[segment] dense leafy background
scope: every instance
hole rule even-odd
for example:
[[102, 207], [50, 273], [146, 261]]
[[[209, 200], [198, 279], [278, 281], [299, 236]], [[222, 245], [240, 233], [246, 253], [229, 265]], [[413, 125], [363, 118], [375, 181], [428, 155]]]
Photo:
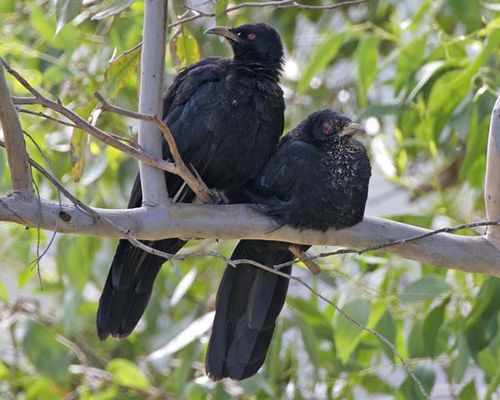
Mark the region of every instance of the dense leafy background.
[[[116, 243], [98, 238], [58, 235], [37, 269], [34, 259], [51, 241], [51, 234], [4, 223], [0, 225], [0, 397], [7, 399], [93, 399], [178, 398], [201, 399], [258, 398], [419, 399], [419, 391], [389, 347], [345, 320], [335, 310], [296, 284], [292, 284], [285, 312], [280, 320], [265, 368], [256, 376], [244, 382], [210, 383], [204, 375], [203, 363], [217, 284], [224, 268], [220, 261], [206, 258], [166, 264], [159, 277], [149, 309], [135, 333], [123, 341], [97, 341], [94, 324], [97, 300]], [[500, 1], [459, 0], [371, 0], [362, 5], [332, 11], [248, 9], [226, 15], [227, 0], [214, 3], [200, 0], [187, 2], [206, 11], [216, 10], [218, 23], [235, 24], [259, 20], [271, 23], [281, 32], [288, 51], [283, 84], [287, 99], [287, 126], [292, 126], [317, 108], [333, 107], [363, 122], [372, 135], [370, 143], [374, 172], [368, 212], [427, 227], [440, 227], [484, 218], [482, 190], [489, 113], [499, 88]], [[423, 385], [435, 397], [462, 399], [498, 398], [500, 349], [499, 317], [500, 281], [482, 276], [449, 271], [380, 253], [322, 260], [324, 272], [313, 279], [300, 267], [295, 270], [358, 321], [384, 334], [413, 368]], [[115, 134], [132, 137], [137, 133], [135, 123], [110, 114], [95, 115], [96, 103], [93, 93], [97, 90], [114, 103], [135, 109], [137, 100], [139, 50], [127, 52], [141, 40], [143, 2], [130, 0], [83, 1], [79, 0], [1, 0], [0, 5], [0, 55], [35, 85]], [[124, 207], [136, 166], [136, 162], [72, 129], [22, 113], [22, 125], [44, 151], [56, 176], [86, 203], [101, 207]], [[217, 39], [203, 37], [203, 31], [214, 24], [213, 18], [203, 18], [169, 30], [168, 75], [206, 55], [228, 55], [228, 47]], [[0, 193], [8, 193], [9, 181], [4, 152], [0, 152]], [[229, 253], [234, 243], [206, 241], [190, 244]], [[56, 199], [56, 191], [35, 173], [38, 190], [43, 197]], [[179, 16], [186, 12], [182, 1], [170, 1], [170, 16]], [[30, 156], [48, 165], [33, 143], [29, 142]], [[25, 93], [13, 82], [15, 93]]]

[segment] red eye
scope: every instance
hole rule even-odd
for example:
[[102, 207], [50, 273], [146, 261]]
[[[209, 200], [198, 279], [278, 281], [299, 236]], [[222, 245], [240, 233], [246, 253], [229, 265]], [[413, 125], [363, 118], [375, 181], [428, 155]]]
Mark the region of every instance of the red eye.
[[250, 33], [247, 35], [247, 39], [252, 41], [256, 39], [257, 35], [254, 33]]

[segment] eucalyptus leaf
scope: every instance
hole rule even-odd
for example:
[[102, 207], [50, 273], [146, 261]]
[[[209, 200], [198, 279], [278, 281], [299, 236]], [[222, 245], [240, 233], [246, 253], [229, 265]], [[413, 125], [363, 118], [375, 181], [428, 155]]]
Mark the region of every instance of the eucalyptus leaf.
[[60, 31], [60, 30], [77, 16], [80, 12], [82, 4], [82, 0], [57, 0], [56, 5], [57, 24], [56, 31], [56, 36]]

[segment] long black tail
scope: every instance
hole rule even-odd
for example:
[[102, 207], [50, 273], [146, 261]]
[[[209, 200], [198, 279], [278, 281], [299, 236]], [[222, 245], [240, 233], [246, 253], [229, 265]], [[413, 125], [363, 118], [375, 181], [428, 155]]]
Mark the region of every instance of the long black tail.
[[[116, 337], [126, 337], [132, 332], [147, 307], [152, 291], [154, 282], [162, 264], [166, 261], [165, 258], [152, 255], [137, 248], [125, 240], [120, 240], [100, 299], [97, 315], [97, 329], [98, 337], [102, 340], [110, 335]], [[167, 239], [162, 241], [144, 242], [149, 246], [161, 251], [173, 254], [179, 251], [186, 242], [179, 239]]]
[[[152, 291], [155, 279], [165, 258], [156, 256], [139, 249], [126, 240], [120, 240], [115, 253], [99, 303], [96, 322], [98, 337], [102, 340], [109, 336], [126, 337], [132, 332], [147, 307]], [[186, 242], [180, 239], [175, 238], [157, 241], [143, 242], [149, 246], [161, 251], [172, 254], [177, 253]], [[128, 208], [141, 207], [142, 198], [140, 178], [137, 174], [130, 196]], [[183, 181], [172, 175], [166, 175], [167, 186], [174, 194]], [[194, 196], [191, 191], [186, 190], [182, 195], [180, 201], [190, 202]]]
[[[206, 371], [211, 379], [217, 380], [227, 377], [237, 380], [244, 379], [255, 374], [264, 362], [274, 329], [276, 320], [284, 304], [288, 287], [289, 280], [249, 264], [241, 264], [235, 268], [227, 265], [217, 294], [216, 311], [213, 328], [208, 347], [206, 362]], [[272, 266], [293, 260], [294, 256], [288, 251], [288, 244], [277, 242], [250, 240], [241, 240], [232, 254], [231, 259], [250, 259], [268, 266]], [[291, 274], [291, 266], [279, 269], [287, 274]]]

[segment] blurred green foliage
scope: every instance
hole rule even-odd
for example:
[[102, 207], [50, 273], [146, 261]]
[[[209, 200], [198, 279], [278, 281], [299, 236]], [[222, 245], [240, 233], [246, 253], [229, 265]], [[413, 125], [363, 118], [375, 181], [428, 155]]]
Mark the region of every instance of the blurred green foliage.
[[[135, 333], [125, 340], [97, 341], [94, 324], [97, 301], [116, 243], [92, 237], [58, 235], [52, 244], [52, 234], [8, 224], [0, 224], [0, 328], [0, 399], [188, 399], [275, 398], [362, 399], [377, 395], [397, 399], [421, 399], [421, 392], [388, 345], [356, 326], [298, 284], [292, 283], [286, 309], [280, 321], [264, 368], [254, 377], [242, 382], [211, 382], [204, 376], [203, 363], [217, 286], [223, 269], [222, 263], [206, 257], [166, 264], [159, 275], [149, 309]], [[235, 25], [251, 21], [265, 21], [278, 28], [288, 49], [283, 81], [287, 103], [287, 127], [291, 127], [315, 109], [331, 107], [364, 122], [372, 135], [370, 152], [375, 173], [390, 190], [402, 191], [419, 204], [415, 211], [394, 215], [390, 192], [382, 199], [390, 205], [378, 212], [396, 220], [425, 227], [462, 223], [484, 218], [482, 191], [489, 114], [499, 89], [500, 2], [491, 0], [370, 0], [361, 5], [322, 11], [249, 7], [227, 15], [226, 8], [242, 1], [173, 1], [169, 1], [171, 21], [191, 15], [185, 5], [216, 13], [216, 18], [199, 18], [170, 30], [166, 64], [170, 81], [179, 68], [206, 56], [230, 54], [224, 42], [202, 36], [204, 30], [216, 22]], [[294, 270], [358, 322], [383, 334], [412, 367], [423, 387], [434, 396], [442, 394], [461, 399], [498, 398], [500, 349], [500, 280], [445, 270], [380, 253], [360, 256], [320, 260], [325, 272], [312, 279], [301, 267]], [[136, 132], [136, 123], [108, 113], [97, 114], [94, 92], [98, 90], [111, 102], [135, 110], [137, 102], [138, 68], [144, 2], [129, 0], [19, 0], [0, 1], [0, 55], [34, 85], [109, 131], [132, 139]], [[28, 139], [29, 155], [49, 168], [81, 200], [96, 207], [124, 207], [137, 163], [77, 130], [22, 112], [22, 126], [42, 148], [50, 165]], [[41, 197], [58, 200], [55, 189], [35, 172], [35, 180]], [[228, 255], [234, 243], [193, 242], [189, 248], [211, 248]], [[10, 191], [5, 154], [0, 151], [0, 194]], [[36, 254], [53, 244], [37, 266]], [[26, 95], [20, 85], [11, 81], [16, 95]]]

